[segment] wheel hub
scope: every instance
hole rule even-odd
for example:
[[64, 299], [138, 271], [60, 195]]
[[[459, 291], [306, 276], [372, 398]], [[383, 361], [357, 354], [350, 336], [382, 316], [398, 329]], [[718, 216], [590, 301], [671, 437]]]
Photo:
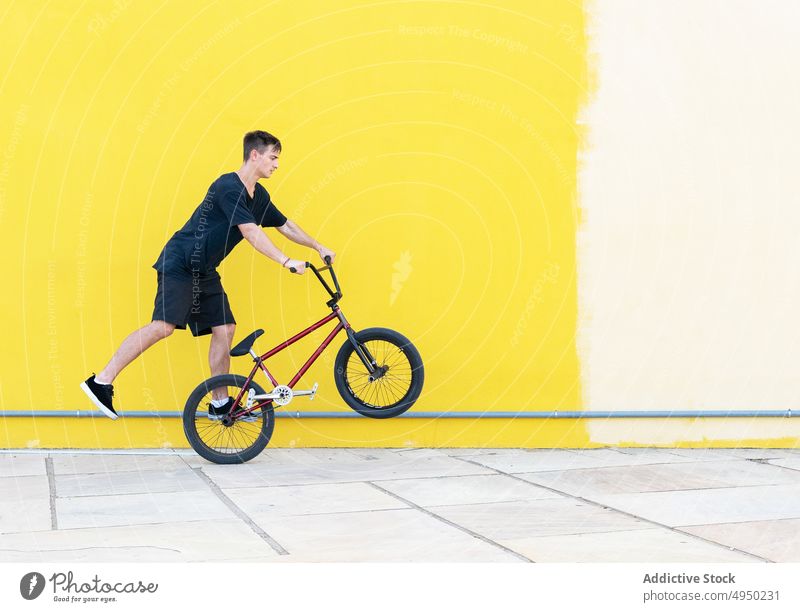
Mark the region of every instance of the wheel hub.
[[384, 365], [377, 368], [370, 374], [369, 378], [369, 382], [374, 382], [384, 376], [388, 370], [388, 366]]

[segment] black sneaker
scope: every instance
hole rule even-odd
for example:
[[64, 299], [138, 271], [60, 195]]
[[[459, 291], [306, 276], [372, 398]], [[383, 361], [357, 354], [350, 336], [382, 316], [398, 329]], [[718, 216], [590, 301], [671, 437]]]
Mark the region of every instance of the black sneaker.
[[[210, 403], [208, 405], [208, 418], [213, 421], [219, 421], [230, 412], [234, 404], [234, 398], [229, 396], [225, 404], [219, 408]], [[255, 422], [261, 419], [261, 414], [260, 411], [248, 414], [237, 419], [238, 421], [247, 422]]]
[[235, 399], [229, 396], [226, 402], [222, 407], [216, 407], [210, 403], [208, 405], [208, 418], [213, 421], [218, 421], [222, 419], [231, 409], [233, 405], [234, 400]]
[[95, 376], [94, 374], [81, 384], [80, 387], [98, 408], [107, 416], [113, 420], [117, 419], [118, 415], [114, 409], [112, 403], [113, 393], [113, 385], [109, 384], [102, 384], [95, 382]]

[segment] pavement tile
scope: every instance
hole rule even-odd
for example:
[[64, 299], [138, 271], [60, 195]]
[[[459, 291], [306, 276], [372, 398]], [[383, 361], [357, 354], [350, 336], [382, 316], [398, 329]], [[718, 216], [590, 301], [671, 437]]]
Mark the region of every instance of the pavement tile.
[[359, 461], [362, 459], [350, 452], [350, 449], [307, 448], [291, 448], [287, 449], [269, 449], [267, 456], [270, 460], [298, 465], [314, 466], [329, 463], [333, 461], [342, 462], [350, 460], [355, 461]]
[[787, 468], [794, 470], [798, 470], [798, 476], [800, 476], [800, 456], [793, 456], [785, 458], [772, 459], [767, 462], [771, 465]]
[[595, 495], [594, 501], [659, 523], [671, 526], [698, 525], [792, 518], [800, 518], [800, 485], [775, 485], [680, 491]]
[[32, 498], [9, 500], [0, 500], [0, 534], [47, 530], [51, 529], [52, 523], [49, 498], [39, 497], [30, 497]]
[[576, 500], [563, 498], [531, 501], [435, 507], [431, 511], [463, 527], [496, 541], [548, 535], [557, 535], [609, 531], [620, 531], [652, 528], [651, 524], [626, 515]]
[[[192, 456], [182, 456], [180, 458], [183, 463], [184, 467], [187, 467], [191, 469], [198, 468], [202, 468], [216, 464], [214, 464], [197, 455]], [[262, 463], [266, 462], [264, 456], [264, 451], [259, 456], [250, 461], [249, 463]]]
[[83, 497], [57, 498], [56, 505], [59, 527], [65, 529], [174, 522], [209, 519], [226, 519], [235, 516], [210, 490], [200, 491]]
[[743, 486], [789, 484], [800, 484], [800, 471], [796, 474], [764, 464], [748, 461], [723, 460], [701, 462], [643, 465], [521, 474], [516, 475], [530, 482], [546, 486], [577, 496], [593, 499], [596, 495], [639, 492], [681, 490]]
[[789, 520], [759, 521], [710, 525], [699, 525], [681, 528], [681, 530], [719, 543], [731, 547], [744, 550], [775, 562], [800, 562], [800, 519], [787, 519]]
[[533, 485], [527, 484], [511, 477], [499, 474], [415, 479], [406, 479], [380, 482], [379, 486], [388, 490], [422, 507], [492, 503], [555, 498], [560, 498], [560, 495]]
[[534, 472], [582, 469], [655, 463], [659, 463], [663, 460], [661, 455], [646, 455], [626, 454], [606, 449], [595, 449], [583, 451], [576, 451], [560, 449], [538, 449], [515, 453], [476, 456], [468, 457], [470, 461], [507, 473], [513, 474]]
[[269, 451], [271, 456], [282, 461], [305, 465], [334, 462], [339, 463], [360, 463], [364, 461], [387, 460], [406, 460], [410, 458], [439, 457], [446, 457], [446, 454], [436, 449], [421, 448], [416, 449], [378, 448], [307, 448], [303, 449], [276, 449]]
[[[287, 557], [287, 555], [280, 556], [274, 555], [269, 556], [238, 556], [228, 557], [221, 559], [215, 559], [214, 563], [258, 563], [267, 562], [272, 563], [281, 561]], [[191, 560], [190, 562], [199, 563], [203, 563], [202, 559]]]
[[601, 563], [628, 562], [635, 563], [712, 563], [759, 562], [753, 557], [699, 540], [688, 535], [661, 528], [635, 530], [538, 537], [498, 541], [503, 545], [521, 553], [536, 562], [550, 563], [554, 562]]
[[682, 457], [662, 452], [648, 453], [623, 453], [619, 448], [600, 448], [596, 449], [571, 449], [568, 452], [596, 461], [600, 467], [611, 467], [623, 465], [647, 465], [665, 463], [680, 463], [685, 461]]
[[389, 449], [383, 449], [325, 448], [280, 448], [272, 449], [268, 448], [259, 455], [266, 457], [269, 461], [278, 462], [283, 465], [287, 464], [309, 466], [323, 465], [331, 463], [360, 463], [366, 460], [385, 459], [393, 459], [395, 454]]
[[408, 508], [408, 505], [388, 495], [365, 483], [349, 483], [225, 489], [224, 493], [240, 508], [252, 518], [257, 515], [293, 516], [293, 515], [334, 513]]
[[417, 510], [402, 510], [280, 517], [257, 517], [256, 522], [291, 554], [276, 559], [281, 562], [333, 562], [337, 561], [366, 562], [521, 562], [518, 557]]
[[74, 529], [5, 535], [0, 535], [0, 561], [9, 562], [165, 562], [219, 561], [242, 557], [258, 557], [268, 561], [278, 555], [271, 547], [240, 520], [228, 520], [204, 521], [81, 529]]
[[[299, 455], [293, 451], [301, 449], [287, 448], [268, 448], [263, 451], [254, 459], [249, 461], [250, 464], [261, 462], [269, 462], [292, 463], [296, 461]], [[328, 451], [333, 449], [319, 449]]]
[[768, 459], [789, 457], [793, 456], [795, 452], [793, 449], [769, 448], [740, 448], [738, 449], [721, 449], [737, 457], [754, 460], [755, 459]]
[[153, 455], [118, 454], [77, 454], [73, 455], [55, 454], [52, 457], [55, 474], [101, 473], [145, 471], [164, 471], [184, 469], [188, 469], [187, 465], [181, 457], [173, 454]]
[[[341, 455], [335, 451], [346, 451], [346, 454], [356, 459], [372, 461], [380, 459], [391, 460], [399, 457], [403, 458], [407, 458], [412, 456], [418, 458], [430, 456], [447, 456], [436, 452], [436, 449], [402, 449], [380, 448], [348, 448], [346, 449], [314, 449], [318, 451], [333, 451], [332, 456], [339, 458]], [[421, 450], [430, 452], [417, 452]]]
[[45, 455], [11, 454], [0, 454], [0, 477], [46, 475]]
[[452, 456], [448, 451], [453, 449], [426, 448], [406, 448], [402, 449], [390, 449], [394, 455], [401, 456], [405, 458], [413, 457], [418, 458], [439, 456], [441, 457]]
[[4, 477], [0, 478], [0, 500], [7, 502], [11, 502], [17, 500], [24, 500], [41, 499], [49, 504], [49, 484], [47, 476], [20, 476], [16, 477]]
[[55, 476], [56, 494], [60, 497], [72, 497], [102, 495], [109, 495], [206, 490], [208, 485], [194, 472], [185, 468], [180, 470], [162, 471], [107, 472], [90, 474], [63, 474]]
[[436, 476], [467, 475], [471, 474], [492, 473], [491, 470], [448, 457], [412, 458], [399, 458], [368, 460], [352, 460], [313, 465], [282, 464], [277, 468], [270, 464], [245, 464], [237, 466], [206, 465], [202, 470], [221, 488], [256, 487], [294, 484], [326, 484], [334, 482], [350, 482]]
[[530, 449], [500, 448], [448, 448], [443, 449], [448, 456], [459, 457], [472, 457], [484, 455], [520, 455], [528, 453]]
[[740, 448], [672, 448], [664, 450], [672, 454], [688, 458], [696, 461], [717, 460], [727, 457], [738, 459], [758, 459], [779, 458], [788, 456], [792, 453], [787, 449], [762, 449]]
[[[737, 459], [727, 454], [718, 453], [716, 454], [710, 454], [704, 457], [694, 457], [690, 454], [686, 456], [672, 452], [676, 449], [653, 448], [625, 447], [616, 447], [611, 450], [626, 455], [631, 455], [643, 457], [653, 457], [657, 460], [652, 463], [670, 463], [693, 462], [705, 459], [710, 460]], [[713, 450], [721, 450], [719, 449], [710, 449]]]

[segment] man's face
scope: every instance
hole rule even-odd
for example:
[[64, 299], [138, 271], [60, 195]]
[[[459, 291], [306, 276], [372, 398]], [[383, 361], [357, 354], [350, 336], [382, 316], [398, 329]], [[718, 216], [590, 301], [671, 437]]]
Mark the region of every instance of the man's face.
[[264, 178], [269, 178], [278, 167], [278, 159], [280, 155], [280, 151], [274, 149], [272, 145], [269, 145], [263, 153], [259, 154], [257, 150], [253, 152], [259, 173]]

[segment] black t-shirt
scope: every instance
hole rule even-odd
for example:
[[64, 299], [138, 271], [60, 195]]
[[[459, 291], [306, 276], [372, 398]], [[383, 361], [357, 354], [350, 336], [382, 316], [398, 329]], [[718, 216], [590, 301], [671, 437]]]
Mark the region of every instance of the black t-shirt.
[[153, 266], [159, 272], [176, 275], [197, 274], [204, 276], [215, 274], [215, 269], [224, 258], [244, 238], [237, 226], [246, 223], [255, 223], [263, 227], [279, 227], [284, 225], [287, 219], [272, 202], [268, 192], [262, 185], [255, 183], [254, 198], [250, 197], [244, 184], [236, 173], [232, 172], [221, 176], [212, 183], [204, 199], [183, 227], [170, 238]]

